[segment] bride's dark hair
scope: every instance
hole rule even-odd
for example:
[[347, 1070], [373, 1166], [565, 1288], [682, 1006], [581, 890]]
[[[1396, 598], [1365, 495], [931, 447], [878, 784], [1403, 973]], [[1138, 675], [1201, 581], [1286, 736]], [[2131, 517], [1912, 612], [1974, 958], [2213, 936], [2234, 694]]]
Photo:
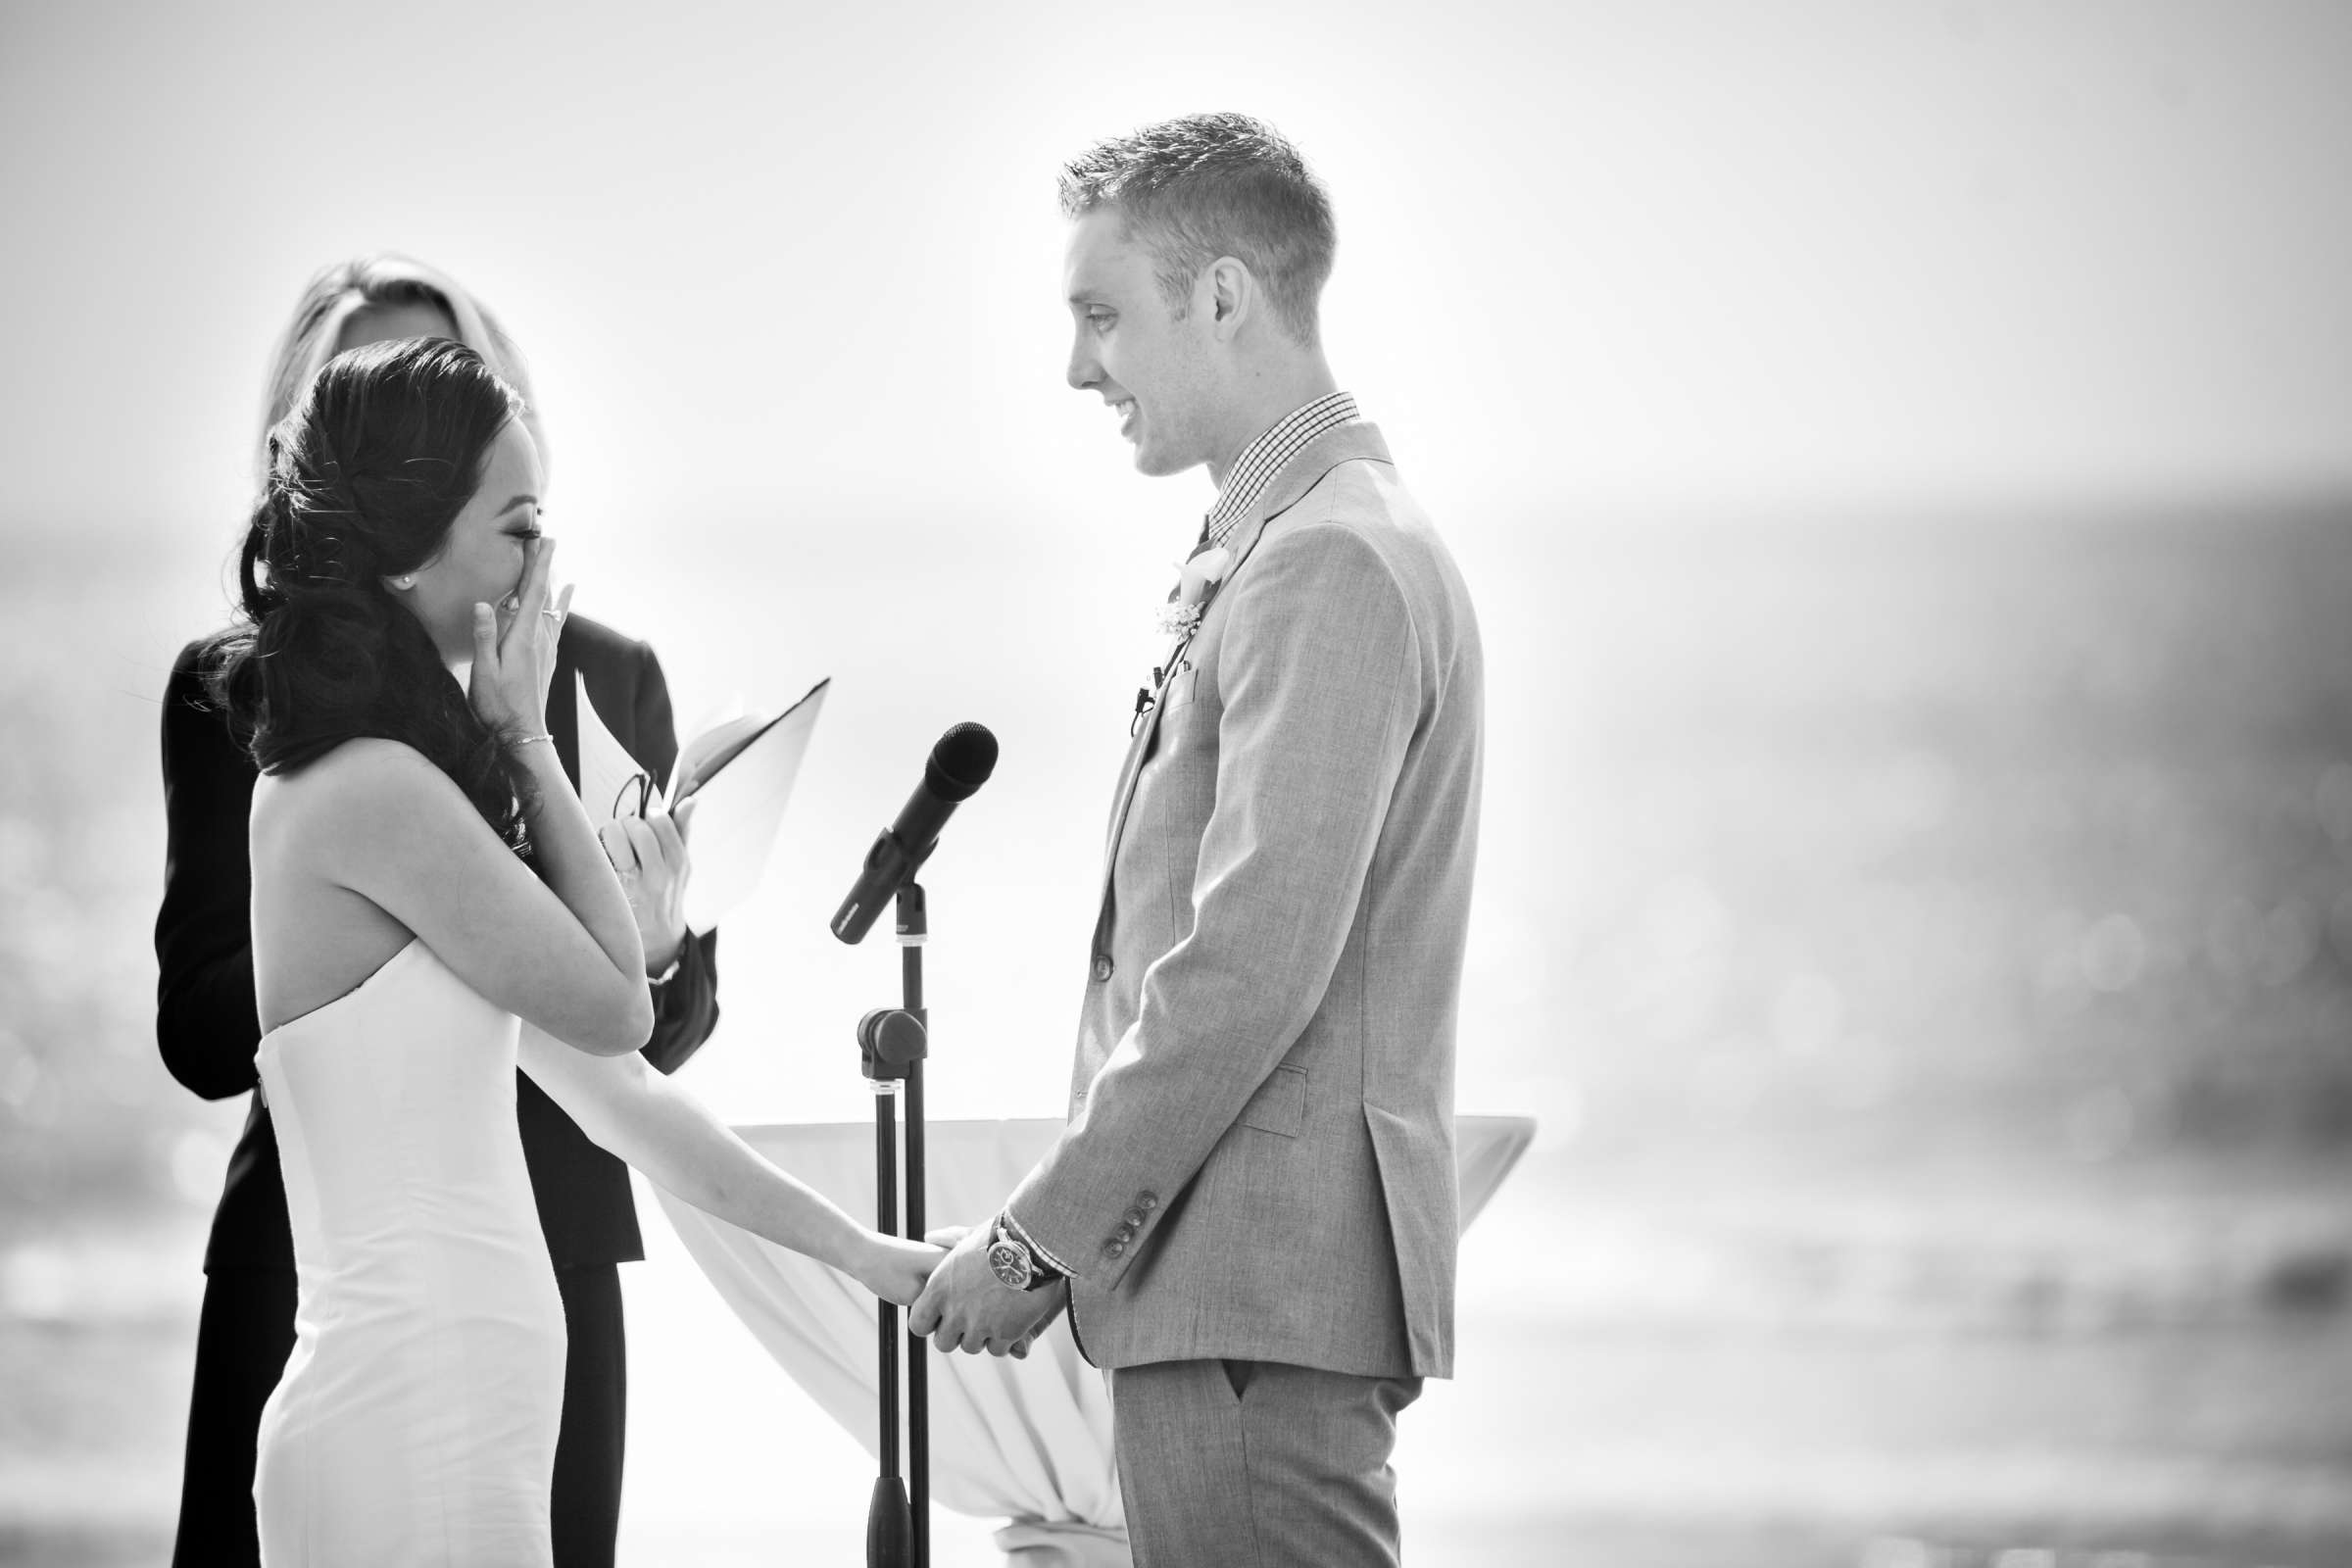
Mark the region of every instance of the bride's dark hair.
[[449, 774], [502, 838], [519, 847], [533, 787], [510, 737], [477, 716], [418, 618], [396, 601], [381, 579], [416, 571], [441, 554], [454, 521], [479, 486], [486, 451], [522, 404], [471, 349], [445, 339], [408, 339], [365, 345], [330, 359], [268, 439], [268, 472], [242, 548], [238, 577], [242, 615], [213, 646], [211, 688], [263, 773], [293, 772], [354, 737], [381, 737], [410, 745]]

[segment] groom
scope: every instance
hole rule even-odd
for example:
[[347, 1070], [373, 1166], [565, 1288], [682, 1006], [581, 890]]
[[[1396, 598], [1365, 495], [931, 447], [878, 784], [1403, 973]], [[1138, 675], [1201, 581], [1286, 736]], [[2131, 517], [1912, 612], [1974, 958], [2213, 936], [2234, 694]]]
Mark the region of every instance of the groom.
[[1296, 150], [1261, 122], [1231, 114], [1168, 122], [1091, 149], [1063, 172], [1072, 387], [1102, 395], [1152, 476], [1206, 466], [1219, 493], [1165, 616], [1176, 644], [1153, 676], [1115, 793], [1066, 1131], [993, 1220], [963, 1237], [910, 1313], [910, 1325], [946, 1348], [1020, 1352], [1067, 1299], [1080, 1348], [1110, 1375], [1121, 1489], [1140, 1566], [1396, 1563], [1400, 1541], [1391, 1458], [1397, 1415], [1430, 1376], [1450, 1376], [1457, 1204], [1451, 1112], [1455, 1011], [1477, 832], [1483, 663], [1472, 608], [1451, 559], [1323, 357], [1317, 304], [1336, 247], [1330, 201]]

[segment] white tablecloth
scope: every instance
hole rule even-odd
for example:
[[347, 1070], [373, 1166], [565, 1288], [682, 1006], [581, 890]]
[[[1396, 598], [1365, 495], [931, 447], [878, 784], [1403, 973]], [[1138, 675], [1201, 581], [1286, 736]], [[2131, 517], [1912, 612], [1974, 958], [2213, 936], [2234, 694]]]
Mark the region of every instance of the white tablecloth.
[[[1079, 1355], [1064, 1319], [1038, 1340], [1025, 1360], [928, 1351], [932, 1497], [942, 1505], [978, 1517], [1009, 1516], [997, 1541], [1020, 1568], [1126, 1568], [1130, 1561], [1112, 1454], [1110, 1402], [1102, 1376]], [[844, 1276], [656, 1191], [681, 1241], [723, 1298], [784, 1370], [871, 1453], [879, 1453], [874, 1298]], [[929, 1224], [983, 1221], [1051, 1145], [1062, 1123], [1042, 1119], [930, 1122], [926, 1129]], [[874, 1127], [860, 1122], [747, 1126], [736, 1129], [753, 1147], [864, 1221], [875, 1214]], [[1456, 1118], [1462, 1222], [1469, 1225], [1524, 1152], [1536, 1128], [1532, 1117], [1467, 1115]]]

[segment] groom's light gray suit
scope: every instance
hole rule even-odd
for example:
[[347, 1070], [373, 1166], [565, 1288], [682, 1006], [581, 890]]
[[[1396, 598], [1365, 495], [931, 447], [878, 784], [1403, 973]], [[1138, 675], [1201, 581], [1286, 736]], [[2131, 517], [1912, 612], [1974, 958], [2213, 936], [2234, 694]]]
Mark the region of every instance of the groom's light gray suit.
[[[1457, 1209], [1452, 1115], [1455, 1012], [1475, 851], [1481, 768], [1482, 660], [1472, 606], [1450, 557], [1401, 484], [1376, 428], [1358, 421], [1327, 432], [1293, 457], [1229, 541], [1234, 564], [1128, 755], [1116, 792], [1066, 1133], [1007, 1205], [1031, 1238], [1073, 1272], [1072, 1324], [1089, 1358], [1113, 1372], [1124, 1488], [1163, 1523], [1136, 1520], [1139, 1562], [1233, 1561], [1246, 1537], [1258, 1560], [1346, 1560], [1347, 1488], [1310, 1475], [1247, 1504], [1244, 1535], [1166, 1539], [1167, 1521], [1244, 1506], [1210, 1494], [1234, 1485], [1187, 1423], [1246, 1421], [1252, 1401], [1317, 1383], [1359, 1388], [1362, 1419], [1309, 1416], [1233, 1435], [1260, 1462], [1295, 1441], [1308, 1469], [1365, 1455], [1364, 1487], [1383, 1488], [1394, 1415], [1427, 1377], [1450, 1375]], [[1287, 1520], [1288, 1492], [1332, 1494]], [[1158, 1391], [1179, 1381], [1190, 1391], [1164, 1406]]]

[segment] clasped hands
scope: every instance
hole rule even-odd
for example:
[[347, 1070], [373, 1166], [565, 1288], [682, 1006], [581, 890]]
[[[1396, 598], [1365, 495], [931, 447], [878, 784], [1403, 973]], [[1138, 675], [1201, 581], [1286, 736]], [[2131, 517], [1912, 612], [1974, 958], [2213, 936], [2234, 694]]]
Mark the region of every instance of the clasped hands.
[[909, 1333], [931, 1338], [939, 1350], [1025, 1357], [1032, 1344], [1066, 1304], [1066, 1280], [1033, 1291], [1014, 1290], [998, 1279], [988, 1261], [988, 1227], [948, 1226], [928, 1232], [925, 1241], [952, 1249], [932, 1274], [907, 1315]]

